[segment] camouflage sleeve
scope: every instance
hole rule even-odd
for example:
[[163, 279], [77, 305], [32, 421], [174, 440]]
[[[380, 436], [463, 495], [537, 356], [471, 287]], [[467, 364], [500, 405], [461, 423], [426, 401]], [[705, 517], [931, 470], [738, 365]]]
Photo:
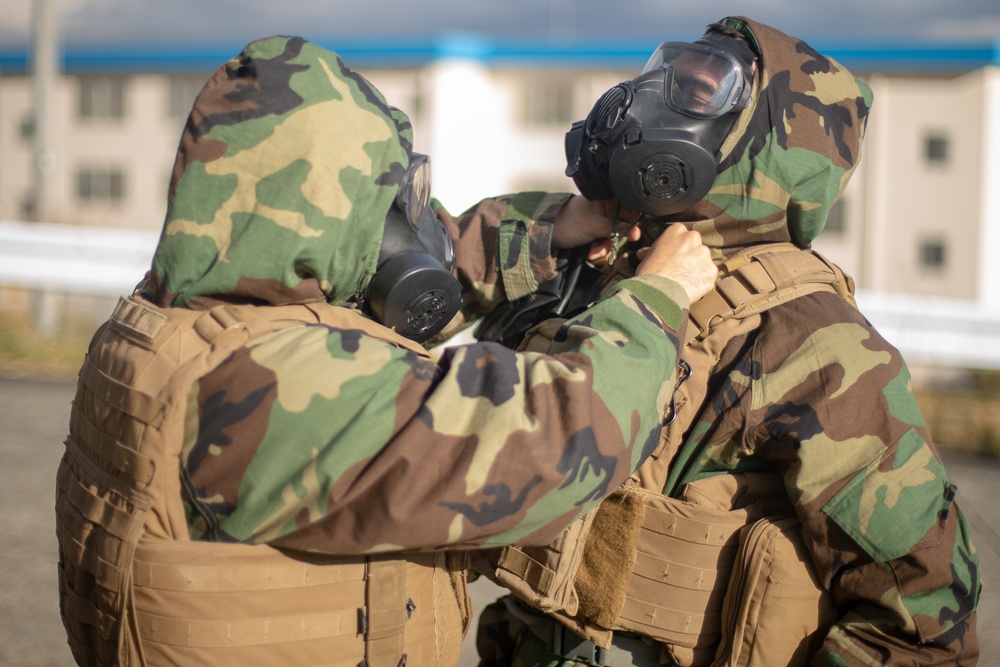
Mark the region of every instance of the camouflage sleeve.
[[550, 254], [551, 229], [557, 215], [571, 195], [559, 193], [523, 192], [484, 200], [458, 217], [453, 217], [436, 202], [435, 211], [454, 238], [456, 257], [456, 272], [463, 288], [463, 309], [459, 317], [448, 329], [448, 333], [454, 333], [477, 316], [499, 304], [535, 291], [540, 283], [552, 277], [555, 271], [555, 263]]
[[661, 277], [626, 280], [583, 314], [563, 324], [548, 354], [516, 352], [489, 342], [447, 349], [437, 364], [363, 333], [308, 324], [260, 336], [203, 377], [191, 392], [182, 462], [193, 539], [250, 542], [338, 554], [459, 546], [497, 545], [518, 541], [544, 543], [624, 481], [655, 447], [670, 392], [686, 298], [678, 286]]
[[954, 501], [956, 488], [949, 481], [912, 394], [909, 373], [898, 351], [877, 334], [860, 315], [830, 295], [790, 303], [781, 309], [794, 315], [771, 323], [770, 331], [782, 330], [783, 340], [758, 340], [759, 368], [753, 375], [753, 409], [747, 423], [759, 425], [748, 432], [749, 449], [764, 452], [784, 468], [785, 482], [801, 518], [821, 583], [831, 590], [843, 615], [829, 633], [814, 663], [835, 665], [938, 664], [973, 664], [978, 651], [975, 639], [975, 611], [980, 590], [978, 559], [967, 524]]

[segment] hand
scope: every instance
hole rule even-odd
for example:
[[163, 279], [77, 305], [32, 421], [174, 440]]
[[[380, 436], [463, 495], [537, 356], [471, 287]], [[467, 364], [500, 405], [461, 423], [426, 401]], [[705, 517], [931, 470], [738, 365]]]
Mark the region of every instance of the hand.
[[[588, 260], [596, 260], [608, 254], [612, 245], [610, 239], [611, 225], [618, 204], [613, 200], [592, 201], [575, 194], [567, 202], [560, 211], [553, 225], [551, 241], [553, 248], [572, 248], [586, 244], [593, 244], [588, 254]], [[618, 229], [619, 233], [626, 234], [630, 241], [638, 241], [641, 231], [638, 226], [629, 227], [637, 215], [622, 209], [619, 212], [620, 223]]]
[[653, 274], [668, 278], [680, 284], [687, 294], [692, 304], [712, 289], [718, 275], [718, 269], [712, 260], [709, 248], [703, 244], [700, 233], [689, 230], [680, 224], [672, 224], [647, 248], [642, 248], [637, 251], [637, 257], [641, 260], [634, 275]]

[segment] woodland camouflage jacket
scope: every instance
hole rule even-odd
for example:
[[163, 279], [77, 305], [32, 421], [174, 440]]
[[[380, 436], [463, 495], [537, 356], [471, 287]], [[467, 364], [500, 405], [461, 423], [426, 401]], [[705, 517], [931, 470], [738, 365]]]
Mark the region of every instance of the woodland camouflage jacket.
[[[969, 539], [969, 528], [953, 500], [955, 495], [912, 393], [910, 376], [901, 355], [849, 303], [830, 293], [816, 293], [766, 311], [759, 329], [730, 342], [711, 381], [707, 403], [675, 460], [664, 493], [675, 496], [692, 480], [733, 471], [774, 470], [781, 474], [801, 521], [822, 584], [831, 590], [843, 614], [814, 660], [818, 664], [852, 665], [925, 664], [973, 664], [978, 653], [974, 613], [981, 586], [977, 554]], [[858, 162], [872, 98], [870, 89], [841, 66], [799, 40], [743, 17], [724, 20], [753, 39], [761, 56], [753, 100], [727, 139], [714, 187], [704, 201], [677, 217], [699, 231], [720, 259], [750, 245], [789, 241], [806, 248], [823, 228], [827, 214]]]
[[[972, 665], [978, 656], [974, 615], [981, 586], [978, 557], [938, 454], [913, 396], [909, 371], [898, 353], [847, 300], [823, 291], [776, 307], [764, 313], [760, 328], [730, 341], [711, 379], [707, 401], [673, 461], [664, 494], [680, 498], [687, 483], [706, 477], [737, 472], [772, 471], [780, 474], [800, 520], [821, 583], [833, 593], [841, 614], [812, 663], [835, 665]], [[867, 85], [802, 41], [740, 16], [722, 21], [747, 35], [760, 55], [752, 100], [725, 141], [714, 187], [702, 202], [668, 220], [699, 230], [718, 262], [749, 246], [790, 241], [805, 249], [820, 234], [828, 213], [858, 163], [873, 95]]]
[[[191, 535], [194, 539], [262, 543], [335, 555], [528, 541], [544, 543], [622, 482], [655, 446], [668, 399], [687, 297], [672, 280], [645, 277], [629, 281], [564, 327], [551, 355], [516, 353], [495, 344], [477, 344], [444, 350], [438, 362], [360, 332], [307, 323], [254, 338], [190, 388], [182, 466]], [[171, 184], [167, 220], [142, 295], [160, 307], [202, 309], [221, 303], [252, 303], [261, 307], [314, 302], [350, 307], [374, 271], [384, 221], [410, 160], [412, 136], [408, 119], [334, 54], [299, 38], [272, 38], [254, 43], [215, 73], [198, 97], [182, 138]], [[523, 294], [554, 273], [548, 232], [565, 197], [531, 193], [488, 200], [458, 219], [438, 211], [454, 237], [467, 314]]]

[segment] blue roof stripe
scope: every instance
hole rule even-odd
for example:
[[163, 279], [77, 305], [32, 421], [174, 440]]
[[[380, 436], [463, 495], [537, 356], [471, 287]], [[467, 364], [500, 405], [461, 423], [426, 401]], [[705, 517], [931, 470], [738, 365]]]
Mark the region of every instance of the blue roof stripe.
[[[432, 40], [394, 41], [314, 40], [338, 53], [352, 66], [415, 67], [440, 59], [461, 57], [495, 65], [530, 65], [534, 67], [636, 67], [642, 65], [658, 42], [637, 40], [623, 43], [497, 41], [470, 34], [446, 34]], [[116, 48], [75, 46], [64, 47], [63, 57], [64, 71], [71, 74], [96, 73], [150, 73], [209, 72], [240, 51], [245, 44], [192, 45], [176, 43], [157, 45], [124, 45]], [[842, 43], [812, 44], [817, 50], [856, 70], [926, 70], [969, 71], [987, 65], [1000, 65], [1000, 43], [999, 39], [966, 43], [872, 44]], [[29, 46], [0, 50], [0, 74], [26, 73], [31, 59]]]

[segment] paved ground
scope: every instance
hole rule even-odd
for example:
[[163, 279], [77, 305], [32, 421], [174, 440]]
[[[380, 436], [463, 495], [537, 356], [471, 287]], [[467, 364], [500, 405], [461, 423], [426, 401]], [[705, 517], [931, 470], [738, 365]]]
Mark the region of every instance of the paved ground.
[[[62, 446], [74, 387], [64, 383], [0, 380], [0, 508], [0, 632], [0, 666], [23, 667], [59, 667], [72, 665], [58, 613], [53, 509], [54, 477]], [[975, 541], [981, 556], [987, 587], [1000, 569], [1000, 517], [996, 489], [1000, 481], [1000, 462], [944, 451], [950, 477], [959, 485], [959, 499], [973, 527]], [[980, 666], [1000, 665], [1000, 634], [994, 630], [1000, 622], [1000, 598], [993, 587], [987, 588], [980, 609], [979, 625], [982, 654]], [[473, 585], [473, 596], [477, 609], [494, 598], [498, 589], [486, 580]], [[475, 664], [470, 636], [461, 665]]]

